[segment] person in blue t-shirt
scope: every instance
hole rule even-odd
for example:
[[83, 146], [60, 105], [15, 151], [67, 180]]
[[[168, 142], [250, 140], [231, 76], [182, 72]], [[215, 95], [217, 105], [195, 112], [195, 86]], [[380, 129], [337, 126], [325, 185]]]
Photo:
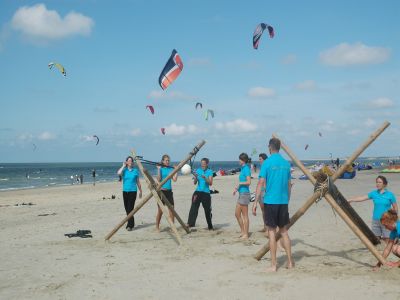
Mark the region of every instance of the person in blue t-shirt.
[[[170, 162], [170, 156], [166, 154], [162, 155], [161, 163], [162, 164], [157, 166], [158, 171], [157, 172], [157, 178], [159, 182], [160, 182], [170, 174], [173, 170], [173, 168], [169, 166]], [[171, 205], [174, 206], [174, 201], [172, 189], [172, 185], [171, 181], [173, 180], [175, 183], [177, 180], [178, 175], [177, 173], [172, 177], [172, 180], [170, 179], [162, 186], [161, 190]], [[156, 230], [160, 232], [160, 223], [163, 212], [161, 208], [157, 204], [158, 208], [158, 209], [156, 217]], [[169, 208], [169, 213], [170, 217], [172, 220], [173, 223], [174, 221], [174, 216], [171, 210]], [[165, 205], [164, 201], [162, 200], [163, 204]]]
[[[265, 187], [265, 183], [261, 190], [261, 193], [259, 201], [254, 201], [253, 205], [257, 206], [257, 202], [258, 203], [262, 212], [262, 218], [264, 226], [263, 230], [261, 231], [267, 232], [267, 227], [265, 224], [265, 220], [264, 203]], [[263, 153], [260, 153], [259, 156], [260, 170], [261, 172], [261, 168], [264, 162], [268, 158], [267, 154]], [[254, 207], [253, 209], [253, 215], [257, 215], [256, 214], [254, 211]], [[260, 173], [259, 171], [258, 180], [260, 177]]]
[[[286, 252], [288, 260], [286, 265], [289, 269], [294, 267], [294, 263], [292, 259], [291, 248], [291, 242], [288, 233], [287, 226], [290, 222], [288, 208], [291, 191], [291, 182], [290, 163], [281, 156], [279, 152], [281, 144], [280, 140], [276, 138], [271, 138], [268, 145], [271, 156], [263, 163], [260, 171], [260, 175], [256, 192], [256, 201], [259, 201], [262, 193], [262, 187], [266, 187], [264, 198], [265, 224], [266, 223], [269, 239], [271, 258], [271, 266], [268, 271], [277, 272], [277, 262], [276, 255], [277, 249], [276, 234], [277, 227], [282, 238], [282, 245]], [[256, 214], [256, 203], [253, 207], [253, 214]]]
[[376, 190], [371, 191], [368, 195], [350, 198], [348, 201], [349, 203], [354, 202], [360, 202], [368, 200], [372, 200], [374, 205], [371, 230], [377, 238], [382, 239], [386, 242], [389, 240], [390, 231], [385, 228], [380, 221], [383, 214], [387, 211], [392, 208], [396, 211], [398, 211], [398, 208], [395, 195], [387, 189], [388, 182], [385, 176], [380, 175], [376, 179]]
[[[383, 225], [386, 229], [390, 231], [389, 238], [385, 248], [382, 255], [386, 259], [389, 255], [391, 251], [395, 256], [400, 257], [400, 246], [399, 242], [400, 236], [400, 222], [397, 211], [393, 209], [389, 209], [388, 211], [383, 214], [380, 220]], [[400, 267], [400, 261], [395, 262], [386, 262], [386, 265], [392, 267]], [[382, 265], [379, 261], [374, 269], [376, 270]]]
[[204, 211], [209, 230], [213, 230], [212, 220], [211, 205], [210, 186], [212, 186], [213, 180], [213, 171], [208, 168], [209, 160], [208, 158], [202, 158], [201, 163], [201, 168], [199, 168], [193, 172], [194, 178], [194, 183], [197, 187], [192, 197], [192, 202], [188, 218], [188, 227], [195, 227], [196, 220], [198, 215], [198, 210], [201, 204], [202, 204]]
[[[127, 215], [134, 209], [135, 202], [137, 197], [137, 191], [139, 188], [139, 198], [143, 197], [142, 196], [142, 190], [141, 185], [139, 179], [139, 174], [137, 169], [133, 167], [133, 158], [129, 155], [123, 163], [122, 166], [117, 172], [118, 175], [122, 176], [123, 188], [123, 197], [125, 210]], [[129, 232], [133, 229], [135, 225], [134, 217], [132, 216], [128, 221], [126, 228]]]
[[249, 187], [251, 183], [251, 173], [250, 169], [248, 165], [249, 158], [246, 153], [241, 153], [239, 156], [239, 165], [241, 166], [241, 170], [239, 176], [239, 182], [238, 186], [234, 189], [233, 193], [234, 197], [238, 191], [239, 195], [237, 202], [235, 210], [235, 215], [240, 226], [241, 232], [240, 239], [248, 239], [249, 235], [249, 227], [248, 206], [250, 202], [250, 191]]

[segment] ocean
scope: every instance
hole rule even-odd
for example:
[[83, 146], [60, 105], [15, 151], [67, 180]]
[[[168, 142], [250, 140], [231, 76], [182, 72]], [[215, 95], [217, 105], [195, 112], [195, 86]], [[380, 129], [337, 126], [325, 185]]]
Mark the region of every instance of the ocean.
[[[107, 182], [118, 181], [119, 177], [116, 173], [121, 166], [121, 162], [92, 162], [88, 163], [0, 163], [0, 191], [48, 187], [78, 184], [76, 178], [83, 174], [83, 184], [93, 184], [92, 170], [96, 171], [96, 182]], [[210, 162], [210, 168], [217, 172], [219, 169], [228, 170], [240, 167], [237, 161], [217, 161], [215, 162]], [[363, 158], [358, 160], [361, 163], [367, 163], [371, 164], [376, 168], [380, 168], [382, 164], [387, 165], [388, 158]], [[305, 160], [303, 162], [307, 167], [319, 162], [328, 162], [321, 160]], [[151, 174], [156, 175], [156, 166], [145, 164]], [[194, 162], [194, 168], [199, 167], [199, 161]]]

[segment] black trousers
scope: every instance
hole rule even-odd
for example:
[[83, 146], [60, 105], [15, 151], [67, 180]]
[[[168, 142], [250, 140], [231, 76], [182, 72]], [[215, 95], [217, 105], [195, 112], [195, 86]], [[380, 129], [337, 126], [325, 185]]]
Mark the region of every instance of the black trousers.
[[189, 227], [194, 227], [195, 225], [198, 214], [198, 211], [201, 203], [203, 207], [206, 219], [208, 225], [208, 229], [213, 229], [212, 221], [211, 204], [211, 197], [209, 193], [195, 191], [192, 197], [192, 202], [190, 210], [188, 219], [188, 223]]
[[[123, 195], [124, 205], [127, 216], [134, 208], [135, 203], [137, 195], [137, 192], [125, 192], [124, 190]], [[128, 221], [127, 225], [127, 229], [129, 227], [133, 228], [135, 224], [133, 215]]]

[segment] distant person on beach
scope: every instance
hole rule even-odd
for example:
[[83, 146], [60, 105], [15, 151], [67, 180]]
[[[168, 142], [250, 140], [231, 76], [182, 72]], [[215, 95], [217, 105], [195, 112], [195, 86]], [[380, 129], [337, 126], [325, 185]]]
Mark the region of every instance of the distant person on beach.
[[[135, 202], [137, 197], [137, 191], [139, 188], [139, 198], [143, 197], [142, 196], [142, 190], [141, 185], [139, 179], [139, 174], [137, 169], [133, 167], [133, 158], [130, 156], [128, 156], [125, 161], [117, 172], [117, 174], [122, 176], [123, 186], [123, 197], [125, 210], [127, 215], [134, 209]], [[132, 216], [128, 221], [126, 228], [129, 232], [133, 229], [135, 225], [134, 216]]]
[[83, 174], [81, 174], [80, 177], [80, 184], [83, 184]]
[[213, 180], [213, 171], [208, 168], [209, 160], [208, 158], [202, 158], [201, 163], [201, 167], [194, 171], [194, 183], [197, 187], [192, 197], [192, 202], [189, 214], [188, 221], [188, 227], [195, 227], [196, 220], [198, 215], [198, 211], [201, 203], [203, 207], [205, 215], [209, 230], [213, 230], [212, 220], [211, 205], [210, 186], [212, 186]]
[[[261, 194], [259, 200], [260, 201], [254, 201], [253, 206], [253, 215], [256, 215], [256, 210], [255, 206], [257, 206], [257, 202], [259, 204], [260, 208], [261, 208], [264, 227], [264, 231], [267, 232], [267, 227], [265, 224], [265, 218], [264, 203], [265, 187], [266, 189], [265, 184], [264, 185], [261, 189]], [[259, 155], [260, 171], [263, 164], [267, 159], [268, 158], [267, 154], [264, 153], [260, 153]], [[261, 173], [260, 173], [258, 177], [260, 180]]]
[[387, 189], [388, 182], [385, 176], [379, 175], [376, 179], [376, 190], [371, 191], [368, 195], [355, 197], [348, 199], [348, 203], [355, 202], [362, 202], [368, 200], [372, 200], [373, 204], [374, 204], [371, 229], [377, 238], [382, 239], [386, 242], [388, 242], [390, 232], [380, 221], [383, 214], [390, 209], [392, 209], [397, 212], [398, 208], [395, 195]]
[[71, 185], [75, 184], [74, 183], [74, 177], [72, 174], [70, 177], [71, 181]]
[[251, 171], [248, 165], [249, 158], [246, 153], [241, 153], [239, 156], [239, 164], [241, 168], [239, 176], [239, 183], [233, 192], [234, 197], [238, 191], [239, 195], [236, 205], [235, 211], [235, 215], [239, 224], [241, 232], [239, 238], [244, 239], [248, 239], [249, 235], [249, 227], [248, 206], [250, 202], [250, 191], [249, 187], [251, 183]]
[[96, 182], [96, 172], [94, 168], [92, 171], [93, 183], [94, 186]]
[[[387, 258], [391, 252], [400, 259], [400, 241], [399, 243], [400, 235], [400, 222], [398, 216], [398, 212], [392, 209], [382, 214], [380, 221], [384, 225], [386, 229], [390, 231], [389, 238], [385, 248], [382, 255], [385, 258]], [[400, 267], [400, 260], [396, 262], [387, 262], [386, 265], [392, 267]], [[378, 269], [381, 265], [379, 261], [374, 269]]]
[[[157, 164], [157, 180], [160, 182], [170, 174], [173, 170], [174, 169], [169, 167], [170, 161], [170, 156], [166, 154], [165, 153], [162, 157], [161, 162], [161, 166]], [[174, 200], [173, 196], [171, 179], [170, 179], [162, 186], [161, 190], [164, 195], [172, 206], [174, 206]], [[161, 206], [157, 205], [158, 209], [156, 217], [156, 230], [160, 232], [160, 223], [163, 212], [160, 207]], [[171, 219], [173, 223], [174, 221], [174, 216], [171, 210], [169, 210], [169, 214]], [[178, 173], [176, 173], [172, 178], [172, 179], [175, 183], [177, 181]], [[164, 201], [162, 200], [163, 204], [165, 205]]]
[[340, 161], [338, 157], [336, 160], [336, 168], [339, 169], [340, 163]]
[[[271, 266], [268, 271], [277, 272], [277, 263], [276, 254], [277, 250], [276, 233], [277, 227], [282, 238], [282, 245], [286, 252], [287, 256], [287, 268], [294, 268], [291, 251], [291, 242], [288, 233], [287, 226], [290, 222], [288, 208], [291, 191], [291, 180], [290, 163], [283, 158], [279, 152], [281, 144], [280, 140], [276, 138], [271, 138], [268, 145], [271, 156], [263, 163], [260, 172], [260, 176], [257, 187], [256, 194], [256, 202], [260, 199], [262, 188], [266, 185], [264, 200], [265, 222], [268, 232], [271, 257]], [[256, 209], [256, 204], [252, 209]]]

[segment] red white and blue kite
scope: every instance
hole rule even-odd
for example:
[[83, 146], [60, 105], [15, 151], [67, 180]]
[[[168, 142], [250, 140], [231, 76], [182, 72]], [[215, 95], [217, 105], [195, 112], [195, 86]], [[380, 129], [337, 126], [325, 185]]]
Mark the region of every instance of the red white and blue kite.
[[162, 89], [164, 90], [178, 77], [181, 72], [183, 68], [183, 63], [179, 55], [175, 49], [174, 48], [171, 55], [161, 73], [159, 77], [159, 83]]
[[262, 35], [265, 29], [268, 29], [269, 34], [270, 38], [273, 38], [274, 36], [274, 31], [273, 27], [269, 25], [264, 23], [260, 23], [256, 28], [253, 35], [253, 47], [254, 49], [258, 49], [259, 42]]

